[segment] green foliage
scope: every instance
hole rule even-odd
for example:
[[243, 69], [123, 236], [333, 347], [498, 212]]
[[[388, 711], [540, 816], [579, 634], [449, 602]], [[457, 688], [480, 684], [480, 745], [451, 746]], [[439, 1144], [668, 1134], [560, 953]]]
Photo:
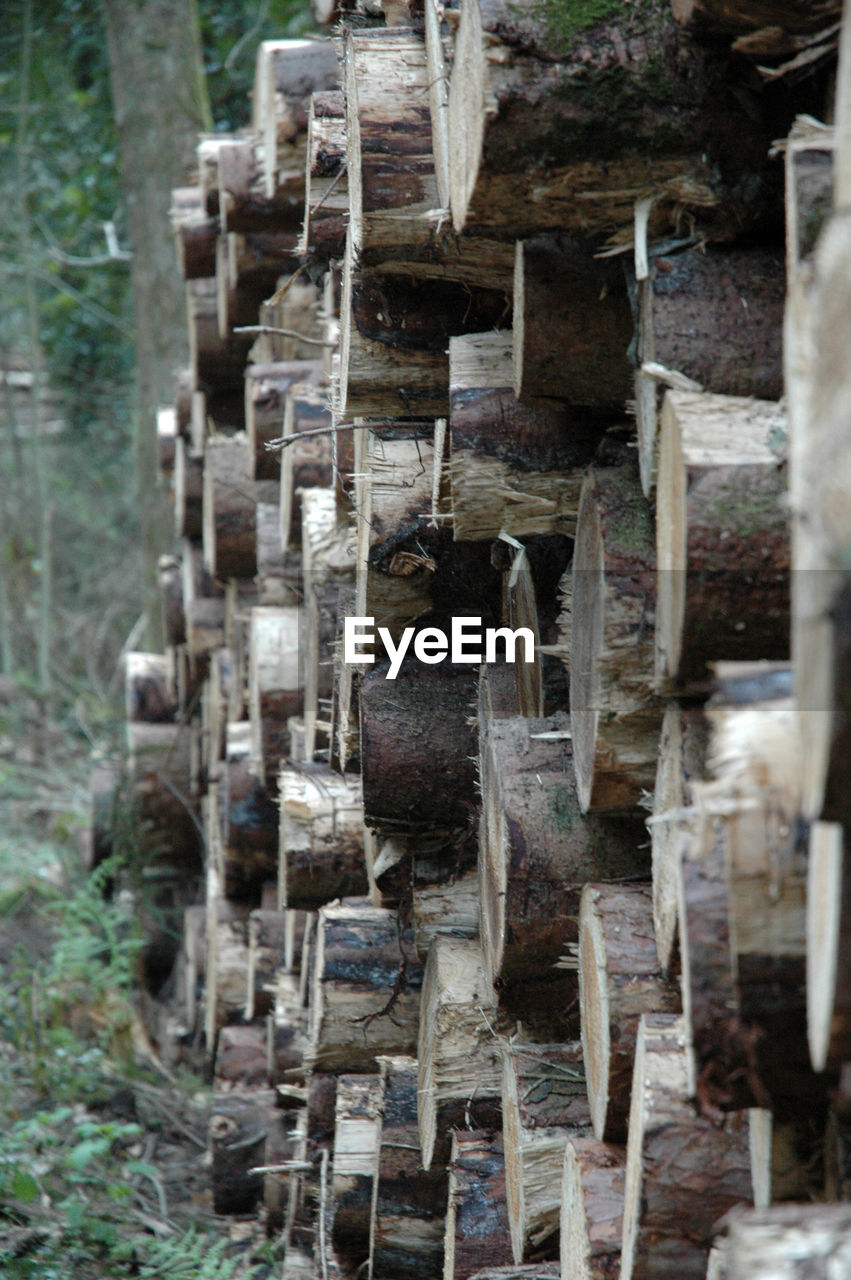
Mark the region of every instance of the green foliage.
[[581, 32], [597, 23], [616, 17], [625, 7], [622, 0], [541, 0], [540, 9], [550, 35], [557, 46], [567, 46]]

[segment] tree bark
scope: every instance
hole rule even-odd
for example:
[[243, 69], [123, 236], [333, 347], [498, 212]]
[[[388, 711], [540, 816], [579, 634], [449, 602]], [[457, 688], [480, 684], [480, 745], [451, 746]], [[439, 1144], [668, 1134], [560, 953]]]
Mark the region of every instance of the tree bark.
[[444, 1275], [456, 1280], [467, 1280], [484, 1265], [495, 1268], [512, 1263], [512, 1254], [505, 1184], [505, 1165], [502, 1136], [490, 1130], [473, 1130], [465, 1132], [455, 1130], [452, 1135], [444, 1247]]
[[[566, 716], [562, 715], [543, 720], [511, 719], [492, 722], [481, 748], [482, 817], [479, 836], [482, 944], [486, 970], [491, 980], [525, 989], [531, 983], [544, 988], [553, 983], [576, 995], [575, 959], [573, 969], [557, 969], [559, 961], [576, 954], [581, 891], [587, 880], [631, 878], [647, 873], [647, 856], [640, 850], [644, 832], [642, 820], [630, 816], [582, 815], [579, 809]], [[541, 736], [557, 732], [563, 735], [553, 741]]]
[[590, 1134], [590, 1116], [580, 1042], [551, 1045], [509, 1043], [503, 1046], [502, 1102], [507, 1202], [514, 1262], [521, 1263], [527, 1251], [557, 1256], [561, 1206], [561, 1180], [566, 1140]]
[[620, 1268], [626, 1153], [623, 1147], [603, 1143], [594, 1138], [572, 1137], [567, 1142], [563, 1172], [560, 1228], [561, 1280], [617, 1280]]
[[484, 972], [478, 941], [438, 936], [431, 945], [423, 981], [417, 1059], [419, 1066], [419, 1140], [424, 1168], [444, 1167], [449, 1157], [451, 1128], [472, 1123], [476, 1129], [499, 1123], [501, 1066], [492, 1028], [497, 1024], [496, 995]]
[[657, 533], [658, 594], [657, 615], [657, 672], [682, 686], [706, 687], [710, 660], [783, 660], [789, 656], [790, 562], [786, 464], [786, 415], [773, 403], [670, 391], [664, 405], [660, 455]]
[[364, 858], [363, 807], [360, 778], [356, 775], [343, 775], [322, 764], [305, 764], [297, 768], [284, 765], [279, 778], [280, 814], [280, 839], [279, 866], [281, 903], [288, 908], [315, 910], [334, 899], [365, 895], [368, 887]]
[[665, 980], [660, 969], [653, 929], [652, 895], [648, 886], [602, 886], [589, 883], [583, 888], [579, 919], [579, 986], [583, 1055], [594, 1135], [601, 1141], [622, 1142], [626, 1140], [626, 1123], [629, 1113], [635, 1043], [639, 1021], [642, 1013], [680, 1013], [682, 1001], [677, 986]]
[[578, 796], [582, 811], [625, 808], [635, 805], [653, 786], [662, 706], [653, 684], [653, 626], [656, 602], [656, 561], [650, 510], [642, 493], [631, 459], [619, 465], [592, 469], [584, 481], [579, 510], [572, 571], [573, 589], [570, 663], [571, 681], [571, 723]]

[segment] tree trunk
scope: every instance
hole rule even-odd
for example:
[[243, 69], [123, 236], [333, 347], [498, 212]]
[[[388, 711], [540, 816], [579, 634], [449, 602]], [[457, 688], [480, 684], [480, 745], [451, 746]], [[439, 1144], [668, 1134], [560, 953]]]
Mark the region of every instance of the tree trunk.
[[332, 1237], [335, 1251], [343, 1257], [347, 1268], [356, 1269], [368, 1259], [374, 1178], [381, 1125], [382, 1090], [380, 1077], [376, 1075], [342, 1075], [337, 1078], [335, 1126], [333, 1148], [333, 1179], [332, 1186], [334, 1207]]
[[747, 1112], [729, 1116], [722, 1125], [697, 1115], [687, 1101], [688, 1087], [683, 1022], [675, 1015], [643, 1015], [637, 1039], [626, 1165], [621, 1280], [646, 1280], [674, 1275], [702, 1280], [717, 1221], [730, 1209], [753, 1202]]
[[451, 508], [456, 539], [493, 539], [503, 530], [516, 537], [558, 533], [573, 535], [582, 475], [598, 444], [604, 428], [589, 415], [543, 399], [521, 405], [514, 395], [511, 332], [466, 335], [450, 339]]
[[505, 1165], [502, 1136], [490, 1130], [473, 1130], [465, 1132], [456, 1130], [452, 1134], [444, 1248], [444, 1275], [455, 1280], [468, 1280], [484, 1266], [497, 1267], [511, 1263], [512, 1254], [505, 1184]]
[[[768, 400], [779, 399], [783, 391], [782, 343], [785, 278], [782, 259], [774, 249], [695, 249], [651, 258], [647, 277], [636, 282], [638, 305], [637, 349], [638, 364], [635, 385], [640, 470], [644, 492], [649, 495], [657, 480], [660, 390], [665, 389], [650, 372], [642, 372], [644, 365], [655, 365], [691, 380], [701, 391]], [[741, 360], [743, 338], [750, 353], [748, 361]]]
[[[580, 896], [586, 880], [631, 878], [647, 873], [647, 855], [640, 850], [644, 834], [643, 821], [631, 816], [581, 815], [578, 802], [566, 719], [563, 715], [543, 720], [512, 719], [492, 722], [481, 746], [480, 772], [483, 810], [479, 838], [482, 944], [486, 970], [491, 980], [525, 989], [529, 983], [576, 993], [575, 958], [572, 971], [555, 968], [561, 959], [576, 953]], [[555, 731], [563, 735], [552, 741], [545, 736]], [[559, 999], [547, 996], [544, 1003]]]
[[633, 317], [622, 265], [593, 258], [592, 248], [578, 239], [550, 236], [517, 241], [513, 301], [513, 387], [520, 401], [544, 396], [564, 399], [574, 404], [622, 412], [631, 393], [632, 373], [627, 353], [633, 334]]
[[653, 928], [660, 967], [666, 975], [676, 967], [678, 956], [678, 868], [683, 810], [692, 804], [692, 783], [706, 777], [709, 728], [703, 708], [672, 701], [666, 707], [661, 729], [655, 787], [653, 793], [653, 813], [650, 821], [653, 889]]
[[722, 660], [783, 660], [789, 656], [790, 563], [786, 465], [786, 414], [774, 403], [669, 391], [663, 408], [658, 493], [657, 548], [658, 577], [657, 670], [660, 676], [687, 686], [706, 687], [708, 662]]
[[401, 1275], [416, 1280], [429, 1280], [442, 1274], [446, 1178], [445, 1167], [426, 1172], [421, 1164], [418, 1146], [417, 1119], [418, 1101], [416, 1060], [409, 1057], [394, 1056], [380, 1058], [383, 1100], [381, 1129], [375, 1164], [368, 1275], [376, 1280], [392, 1280]]
[[571, 724], [578, 795], [582, 811], [635, 806], [653, 786], [662, 706], [653, 684], [653, 627], [656, 597], [655, 555], [651, 513], [642, 492], [631, 459], [615, 467], [594, 468], [586, 477], [581, 495], [572, 570], [573, 588], [570, 664], [571, 680]]
[[443, 1167], [449, 1158], [451, 1128], [465, 1126], [479, 1128], [499, 1124], [501, 1066], [492, 1028], [496, 1025], [496, 993], [484, 974], [479, 943], [441, 935], [434, 940], [425, 966], [417, 1057], [419, 1068], [419, 1140], [424, 1168]]
[[662, 978], [653, 929], [652, 895], [648, 886], [601, 886], [590, 883], [583, 888], [579, 920], [579, 985], [583, 1054], [594, 1135], [601, 1141], [624, 1142], [629, 1111], [636, 1036], [642, 1013], [680, 1013], [681, 999], [678, 987]]
[[593, 1138], [573, 1137], [568, 1140], [564, 1163], [560, 1228], [561, 1280], [617, 1280], [620, 1268], [626, 1154], [624, 1148], [603, 1143]]
[[334, 899], [365, 895], [368, 889], [364, 860], [363, 809], [360, 778], [356, 775], [342, 775], [323, 764], [305, 764], [298, 768], [284, 765], [279, 778], [280, 814], [280, 897], [284, 907], [315, 910]]
[[354, 899], [342, 904], [320, 908], [317, 947], [310, 1010], [311, 1059], [315, 1071], [375, 1071], [377, 1057], [382, 1054], [411, 1052], [416, 1042], [422, 969], [414, 950], [411, 932], [400, 930], [395, 913], [375, 907], [364, 899]]

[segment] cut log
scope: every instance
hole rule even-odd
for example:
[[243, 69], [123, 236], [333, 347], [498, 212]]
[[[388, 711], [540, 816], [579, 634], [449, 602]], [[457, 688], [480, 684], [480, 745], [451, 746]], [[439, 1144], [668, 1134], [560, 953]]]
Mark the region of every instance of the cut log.
[[791, 1204], [731, 1213], [725, 1222], [719, 1248], [725, 1280], [789, 1280], [796, 1276], [805, 1275], [813, 1280], [827, 1280], [844, 1275], [851, 1267], [851, 1208], [846, 1204]]
[[295, 436], [296, 440], [282, 448], [280, 455], [280, 534], [282, 547], [299, 546], [301, 541], [301, 510], [300, 489], [319, 487], [326, 488], [332, 483], [332, 423], [326, 386], [318, 382], [293, 383], [286, 391], [282, 436], [285, 440]]
[[194, 186], [173, 189], [170, 217], [180, 271], [185, 280], [213, 277], [215, 273], [216, 245], [219, 233], [218, 218], [209, 216], [204, 206], [201, 188]]
[[256, 543], [258, 604], [268, 606], [294, 605], [300, 603], [303, 593], [303, 578], [300, 554], [296, 552], [287, 554], [281, 547], [279, 504], [258, 503], [256, 511]]
[[221, 391], [241, 389], [246, 358], [252, 339], [244, 334], [230, 335], [224, 341], [219, 334], [215, 278], [188, 281], [186, 286], [190, 363], [192, 374], [192, 390]]
[[570, 663], [571, 681], [571, 724], [578, 796], [582, 810], [626, 808], [638, 804], [654, 783], [662, 706], [653, 686], [653, 627], [656, 599], [656, 562], [651, 513], [640, 487], [634, 464], [629, 458], [618, 466], [592, 468], [584, 481], [580, 501], [572, 571], [573, 589]]
[[653, 812], [650, 820], [653, 888], [653, 929], [660, 966], [663, 972], [669, 973], [677, 960], [678, 863], [679, 855], [678, 835], [681, 822], [681, 811], [692, 803], [691, 783], [705, 777], [709, 727], [702, 707], [670, 702], [666, 708], [661, 729], [655, 787], [653, 793]]
[[602, 1141], [625, 1142], [636, 1037], [642, 1013], [680, 1013], [681, 1000], [678, 988], [664, 979], [659, 964], [653, 929], [652, 891], [641, 885], [618, 886], [588, 884], [583, 888], [579, 920], [579, 985], [582, 1043], [591, 1116], [595, 1136]]
[[178, 556], [164, 555], [158, 559], [157, 574], [161, 596], [166, 645], [172, 647], [184, 644], [186, 640], [186, 625], [183, 592], [182, 569]]
[[658, 593], [656, 638], [658, 675], [687, 686], [706, 686], [708, 662], [723, 660], [783, 660], [789, 656], [790, 562], [786, 468], [786, 414], [775, 403], [671, 391], [666, 397], [662, 415], [657, 526]]
[[364, 855], [363, 805], [360, 778], [356, 775], [342, 775], [323, 764], [305, 764], [297, 768], [285, 765], [279, 776], [280, 817], [279, 890], [282, 907], [315, 910], [334, 899], [365, 895], [368, 887]]
[[[285, 953], [286, 915], [282, 912], [266, 909], [256, 909], [249, 915], [248, 944], [248, 961], [246, 988], [245, 1017], [250, 1022], [256, 1017], [264, 1016], [271, 1012], [273, 1002], [271, 993], [278, 971], [283, 968]], [[268, 1029], [264, 1026], [263, 1036], [264, 1056], [267, 1051]]]
[[252, 104], [253, 128], [261, 135], [265, 194], [270, 198], [281, 188], [297, 188], [303, 200], [305, 142], [309, 101], [313, 92], [338, 88], [339, 76], [336, 52], [332, 40], [265, 40], [258, 48]]
[[375, 1166], [368, 1274], [376, 1280], [393, 1280], [400, 1275], [417, 1280], [428, 1280], [442, 1275], [444, 1223], [447, 1177], [444, 1167], [428, 1171], [420, 1163], [417, 1128], [417, 1061], [409, 1056], [382, 1056], [379, 1062], [382, 1086], [382, 1118]]
[[561, 1280], [617, 1280], [620, 1268], [626, 1153], [624, 1148], [603, 1143], [594, 1138], [572, 1137], [567, 1142], [563, 1171], [560, 1231]]
[[502, 1047], [503, 1068], [502, 1089], [507, 1202], [514, 1262], [521, 1263], [527, 1251], [557, 1257], [561, 1210], [561, 1181], [566, 1140], [590, 1134], [590, 1110], [586, 1092], [581, 1043], [549, 1045], [508, 1043]]
[[217, 1035], [224, 1025], [242, 1021], [245, 1004], [245, 978], [248, 961], [248, 907], [225, 899], [220, 893], [221, 879], [212, 859], [206, 870], [206, 942], [204, 1004], [204, 1029], [208, 1055], [214, 1054]]
[[283, 436], [284, 413], [286, 393], [293, 384], [321, 380], [321, 362], [317, 360], [296, 360], [296, 361], [249, 365], [245, 371], [245, 408], [246, 432], [254, 460], [253, 475], [254, 479], [280, 479], [280, 452], [267, 448], [268, 443]]
[[[709, 185], [709, 165], [720, 160], [732, 182], [743, 164], [763, 168], [768, 122], [753, 103], [754, 150], [745, 159], [723, 127], [724, 109], [732, 110], [700, 48], [683, 38], [667, 9], [644, 2], [631, 13], [629, 23], [599, 20], [598, 11], [574, 18], [562, 55], [553, 59], [550, 41], [544, 59], [501, 35], [502, 6], [480, 7], [478, 0], [464, 0], [455, 40], [449, 99], [449, 190], [455, 231], [473, 227], [517, 238], [550, 228], [589, 233], [614, 230], [631, 225], [636, 200], [654, 194], [659, 197], [654, 234], [676, 228], [675, 195], [707, 218], [721, 201]], [[729, 226], [730, 215], [749, 216], [740, 197], [739, 208], [717, 210], [718, 221]], [[626, 102], [642, 104], [640, 111], [625, 107]]]
[[361, 747], [365, 820], [379, 832], [441, 843], [451, 851], [453, 838], [457, 841], [459, 829], [465, 832], [475, 803], [475, 728], [469, 716], [476, 696], [476, 669], [447, 663], [429, 666], [407, 659], [394, 681], [387, 678], [387, 664], [374, 665], [360, 683]]
[[811, 1061], [816, 1071], [822, 1071], [829, 1065], [835, 1067], [851, 1058], [851, 944], [851, 869], [845, 848], [844, 828], [839, 824], [816, 822], [810, 827], [808, 867], [806, 941], [807, 973], [807, 1022]]
[[258, 762], [260, 775], [269, 790], [275, 793], [280, 765], [286, 757], [289, 743], [288, 718], [303, 711], [303, 682], [300, 658], [301, 612], [299, 606], [285, 606], [280, 608], [256, 607], [251, 610], [250, 637], [249, 697], [253, 755]]
[[416, 1044], [422, 968], [414, 950], [412, 933], [400, 929], [395, 913], [372, 906], [366, 899], [355, 899], [339, 905], [330, 905], [320, 909], [310, 1012], [311, 1062], [316, 1071], [374, 1071], [380, 1054], [410, 1052]]
[[583, 472], [600, 441], [604, 428], [591, 416], [542, 399], [523, 405], [514, 397], [511, 331], [451, 337], [449, 344], [451, 455], [450, 463], [451, 507], [455, 538], [464, 539], [496, 538], [502, 530], [517, 538], [562, 532], [573, 535]]
[[175, 458], [176, 442], [179, 434], [176, 413], [172, 406], [163, 406], [157, 409], [157, 457], [159, 474], [167, 484], [173, 472]]
[[175, 535], [178, 539], [187, 538], [200, 541], [203, 529], [203, 455], [191, 452], [182, 437], [176, 441], [173, 487], [174, 501]]
[[271, 196], [267, 196], [265, 181], [262, 171], [262, 153], [254, 135], [243, 138], [223, 139], [217, 148], [218, 215], [221, 232], [255, 233], [288, 231], [296, 232], [300, 225], [302, 214], [302, 186], [299, 181], [292, 186], [283, 186]]
[[153, 724], [127, 722], [128, 762], [132, 800], [144, 839], [145, 857], [167, 858], [182, 866], [198, 868], [201, 844], [195, 783], [192, 767], [192, 731], [189, 725], [167, 723]]
[[419, 883], [415, 868], [413, 896], [413, 914], [417, 952], [424, 961], [434, 939], [444, 934], [467, 939], [477, 938], [479, 933], [479, 883], [477, 870], [434, 883]]
[[216, 271], [217, 285], [217, 305], [220, 333], [224, 339], [230, 330], [240, 326], [256, 324], [260, 304], [273, 294], [282, 281], [289, 281], [298, 266], [296, 233], [279, 230], [247, 233], [229, 232], [218, 239]]
[[342, 1256], [348, 1268], [354, 1269], [362, 1265], [369, 1257], [370, 1224], [374, 1178], [381, 1122], [382, 1081], [378, 1075], [342, 1075], [337, 1078], [335, 1127], [333, 1143], [333, 1217], [332, 1240], [335, 1251]]
[[512, 1254], [505, 1184], [505, 1165], [502, 1136], [490, 1130], [474, 1130], [463, 1132], [455, 1130], [452, 1135], [444, 1246], [444, 1280], [467, 1280], [485, 1265], [497, 1268], [512, 1263]]
[[549, 236], [517, 241], [513, 298], [513, 386], [519, 401], [545, 396], [568, 400], [571, 404], [623, 411], [632, 386], [632, 372], [627, 352], [633, 337], [633, 317], [624, 274], [620, 263], [593, 258], [592, 247], [575, 238]]
[[261, 331], [251, 350], [252, 361], [259, 364], [321, 359], [326, 376], [330, 371], [327, 364], [329, 348], [336, 344], [328, 338], [322, 319], [322, 291], [308, 279], [295, 275], [272, 296], [261, 304], [259, 316]]
[[430, 948], [423, 983], [417, 1059], [419, 1066], [419, 1141], [424, 1169], [445, 1166], [448, 1159], [451, 1127], [491, 1127], [500, 1123], [501, 1064], [494, 1029], [499, 1026], [496, 1009], [496, 994], [485, 975], [478, 942], [438, 935]]
[[[707, 392], [777, 401], [783, 393], [782, 342], [785, 278], [781, 254], [767, 248], [694, 250], [651, 257], [648, 275], [636, 283], [638, 301], [637, 368], [635, 390], [640, 472], [645, 493], [649, 494], [657, 481], [659, 404], [665, 383], [644, 366], [661, 365], [664, 377], [670, 372], [685, 377]], [[741, 360], [742, 341], [748, 345], [749, 360]]]
[[254, 1025], [222, 1027], [217, 1038], [214, 1066], [214, 1088], [218, 1093], [233, 1088], [249, 1088], [267, 1084], [266, 1026], [258, 1023]]
[[338, 90], [312, 94], [308, 118], [308, 128], [304, 218], [300, 247], [300, 251], [320, 260], [341, 259], [344, 253], [349, 201], [346, 156], [346, 115], [344, 94]]
[[168, 660], [165, 655], [136, 652], [126, 652], [124, 656], [125, 696], [125, 716], [127, 721], [154, 723], [175, 721], [176, 707], [168, 687]]
[[274, 1105], [274, 1092], [264, 1089], [250, 1092], [230, 1092], [217, 1095], [214, 1100], [209, 1123], [209, 1133], [212, 1152], [212, 1174], [214, 1211], [219, 1214], [253, 1213], [263, 1193], [263, 1176], [250, 1171], [262, 1165], [270, 1113]]
[[835, 140], [833, 127], [807, 116], [798, 116], [787, 138], [785, 151], [786, 233], [786, 274], [790, 287], [797, 271], [813, 253], [818, 237], [832, 210], [833, 201]]
[[[479, 837], [482, 945], [486, 971], [492, 980], [524, 990], [527, 984], [554, 984], [545, 1004], [557, 1002], [561, 991], [565, 1007], [576, 993], [575, 961], [581, 891], [585, 881], [630, 878], [648, 873], [647, 855], [641, 848], [644, 831], [642, 820], [630, 816], [582, 815], [579, 810], [567, 720], [563, 714], [543, 720], [510, 719], [492, 722], [481, 745], [480, 773], [483, 809]], [[573, 970], [555, 968], [561, 959], [573, 954]]]
[[725, 34], [738, 35], [766, 27], [780, 27], [788, 32], [799, 33], [817, 30], [838, 19], [841, 9], [840, 0], [775, 0], [671, 0], [674, 17], [681, 23]]
[[250, 479], [253, 459], [247, 437], [243, 432], [233, 437], [210, 440], [204, 454], [203, 539], [205, 563], [210, 573], [221, 578], [253, 578], [257, 571], [257, 504], [273, 502], [279, 497], [275, 481], [257, 481]]
[[678, 1016], [643, 1015], [637, 1038], [625, 1181], [621, 1279], [628, 1280], [675, 1275], [703, 1280], [716, 1222], [734, 1206], [753, 1202], [747, 1112], [733, 1113], [720, 1125], [696, 1114], [687, 1101], [688, 1085], [683, 1021]]

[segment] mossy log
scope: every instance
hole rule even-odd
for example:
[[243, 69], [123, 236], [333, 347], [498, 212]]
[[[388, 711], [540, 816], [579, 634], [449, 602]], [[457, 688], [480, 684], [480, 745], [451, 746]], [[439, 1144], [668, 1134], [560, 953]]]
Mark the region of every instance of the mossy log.
[[507, 1202], [514, 1263], [522, 1262], [527, 1252], [557, 1257], [561, 1210], [561, 1180], [566, 1140], [590, 1134], [590, 1115], [580, 1043], [550, 1045], [509, 1042], [502, 1047], [502, 1100]]
[[571, 724], [578, 795], [582, 810], [629, 808], [653, 788], [662, 706], [654, 685], [653, 639], [656, 599], [656, 560], [651, 511], [642, 492], [633, 458], [626, 458], [616, 466], [596, 467], [585, 476], [580, 501], [572, 571], [571, 680]]
[[786, 437], [787, 417], [774, 402], [669, 391], [663, 406], [656, 533], [658, 579], [656, 637], [656, 670], [661, 677], [685, 687], [707, 687], [709, 662], [728, 660], [783, 660], [789, 657], [790, 609], [790, 539], [787, 503]]
[[620, 1267], [626, 1153], [623, 1147], [603, 1143], [594, 1138], [571, 1137], [566, 1145], [562, 1185], [562, 1201], [560, 1227], [561, 1280], [617, 1280]]
[[579, 918], [579, 985], [582, 1044], [591, 1116], [595, 1136], [602, 1141], [625, 1142], [637, 1028], [642, 1013], [680, 1013], [682, 1000], [677, 986], [665, 980], [660, 969], [653, 929], [652, 895], [649, 887], [638, 885], [599, 885], [591, 883], [583, 888]]
[[[565, 1007], [576, 990], [576, 968], [559, 969], [559, 962], [576, 955], [580, 898], [585, 881], [628, 878], [649, 873], [647, 854], [642, 850], [644, 823], [630, 815], [580, 814], [567, 718], [562, 714], [547, 719], [531, 720], [520, 717], [492, 722], [481, 745], [482, 816], [479, 837], [482, 944], [486, 970], [491, 980], [525, 989], [530, 984], [563, 992]], [[554, 995], [545, 998], [548, 1006], [559, 999]]]

